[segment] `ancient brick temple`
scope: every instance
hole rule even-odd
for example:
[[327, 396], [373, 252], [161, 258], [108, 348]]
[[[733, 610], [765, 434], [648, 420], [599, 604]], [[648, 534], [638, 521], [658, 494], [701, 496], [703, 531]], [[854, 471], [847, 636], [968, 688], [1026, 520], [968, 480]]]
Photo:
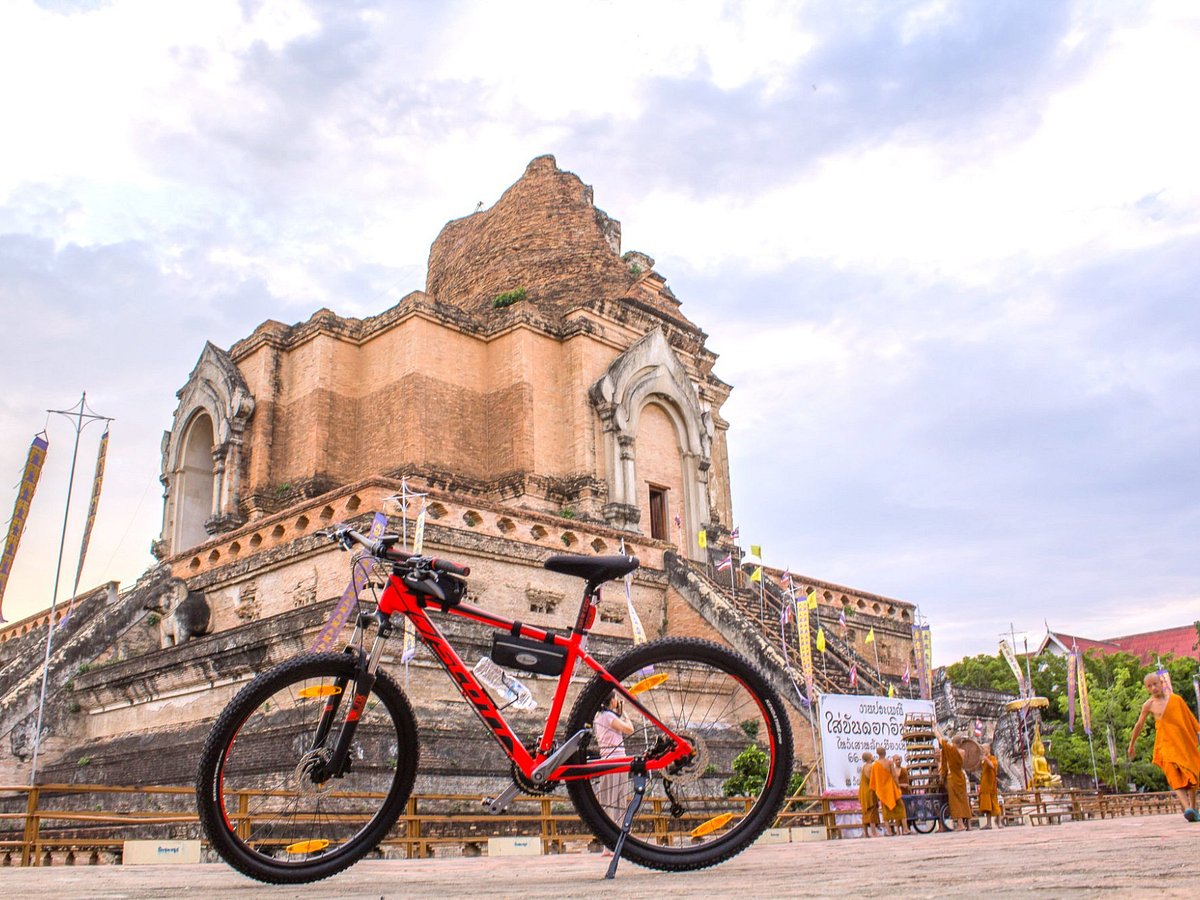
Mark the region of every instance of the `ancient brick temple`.
[[[633, 584], [632, 601], [650, 634], [699, 635], [730, 644], [755, 658], [795, 700], [774, 625], [752, 619], [751, 609], [706, 579], [696, 532], [706, 528], [713, 545], [727, 547], [732, 514], [723, 405], [731, 389], [713, 374], [715, 357], [648, 255], [621, 251], [620, 225], [593, 204], [592, 188], [543, 155], [490, 208], [446, 224], [431, 247], [426, 285], [375, 317], [353, 320], [323, 309], [295, 326], [268, 320], [227, 351], [207, 343], [184, 387], [163, 447], [164, 519], [154, 550], [161, 564], [123, 593], [111, 585], [81, 598], [52, 672], [44, 780], [189, 784], [199, 744], [211, 720], [239, 687], [268, 665], [308, 648], [349, 579], [348, 557], [314, 534], [332, 521], [366, 522], [402, 487], [427, 496], [426, 548], [472, 566], [472, 601], [538, 626], [565, 627], [577, 609], [579, 584], [540, 567], [555, 552], [616, 553], [622, 545], [643, 562]], [[500, 758], [427, 653], [397, 672], [416, 705], [425, 749], [418, 790], [489, 791], [505, 770]], [[844, 607], [859, 613], [842, 649], [847, 660], [873, 627], [883, 678], [897, 679], [911, 661], [911, 605], [805, 578], [831, 622]], [[7, 732], [14, 780], [28, 757], [35, 669], [20, 664], [45, 624], [30, 619], [1, 634], [0, 721]], [[592, 648], [604, 659], [630, 644], [624, 591], [608, 590]], [[487, 650], [489, 635], [448, 625], [468, 662]], [[810, 730], [797, 703], [795, 729], [800, 759], [811, 761]], [[553, 680], [530, 678], [536, 695], [547, 699]], [[404, 526], [393, 507], [390, 529]]]

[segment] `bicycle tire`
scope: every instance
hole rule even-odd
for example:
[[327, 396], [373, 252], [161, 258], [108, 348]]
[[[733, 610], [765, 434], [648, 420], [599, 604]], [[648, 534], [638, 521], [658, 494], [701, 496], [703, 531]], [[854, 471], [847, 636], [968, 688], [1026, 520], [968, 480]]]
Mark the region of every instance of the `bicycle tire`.
[[[725, 861], [748, 847], [774, 820], [787, 796], [793, 761], [792, 733], [785, 707], [777, 692], [749, 660], [726, 647], [698, 639], [666, 638], [633, 648], [608, 665], [608, 672], [627, 687], [638, 685], [646, 689], [636, 696], [655, 716], [693, 742], [698, 751], [668, 775], [654, 773], [647, 788], [645, 801], [625, 843], [621, 856], [649, 868], [671, 871], [700, 869]], [[602, 844], [615, 848], [631, 791], [627, 776], [603, 776], [622, 781], [621, 796], [613, 803], [613, 783], [604, 784], [601, 778], [567, 781], [568, 793], [580, 817]], [[577, 699], [568, 722], [569, 735], [592, 725], [613, 687], [598, 674], [589, 681]], [[761, 786], [752, 786], [737, 815], [738, 799], [726, 797], [724, 788], [737, 776], [735, 762], [741, 758], [743, 771], [754, 764], [753, 748], [760, 750], [767, 766]], [[626, 704], [628, 718], [637, 731], [625, 740], [627, 756], [644, 754], [663, 733]], [[655, 806], [667, 809], [669, 818], [652, 812]]]
[[327, 756], [345, 714], [340, 706], [331, 733], [314, 749], [312, 738], [325, 705], [336, 690], [335, 681], [345, 677], [352, 686], [356, 661], [346, 653], [305, 654], [263, 672], [243, 688], [217, 719], [201, 752], [196, 788], [200, 821], [211, 845], [230, 866], [255, 879], [276, 885], [315, 882], [345, 869], [374, 849], [398, 820], [413, 786], [420, 751], [415, 720], [406, 696], [392, 678], [381, 670], [363, 707], [351, 748], [350, 766], [343, 776], [318, 785], [306, 776], [307, 768], [322, 752]]
[[909, 824], [912, 830], [919, 834], [929, 834], [936, 828], [938, 823], [936, 819], [920, 819], [918, 820], [911, 820]]

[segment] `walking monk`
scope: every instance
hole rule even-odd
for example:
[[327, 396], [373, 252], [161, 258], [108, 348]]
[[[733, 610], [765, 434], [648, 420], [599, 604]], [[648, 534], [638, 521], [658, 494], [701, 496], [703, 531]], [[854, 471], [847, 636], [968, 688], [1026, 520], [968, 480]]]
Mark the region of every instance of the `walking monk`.
[[983, 757], [981, 763], [981, 774], [978, 795], [978, 801], [979, 811], [987, 817], [987, 824], [982, 827], [986, 829], [993, 829], [993, 817], [998, 827], [1003, 827], [1001, 818], [1002, 812], [998, 797], [997, 780], [998, 760], [992, 752], [992, 744], [984, 744], [983, 749]]
[[907, 833], [907, 821], [906, 812], [893, 765], [889, 759], [885, 747], [877, 747], [878, 757], [871, 767], [870, 778], [871, 787], [877, 797], [882, 812], [884, 826], [889, 834]]
[[958, 821], [964, 831], [969, 831], [972, 810], [968, 794], [963, 755], [955, 742], [945, 740], [939, 731], [934, 731], [938, 738], [941, 754], [940, 772], [948, 798], [949, 816]]
[[871, 786], [871, 770], [873, 766], [873, 755], [868, 751], [864, 751], [862, 755], [863, 765], [860, 772], [859, 801], [862, 812], [862, 825], [865, 837], [871, 837], [871, 826], [879, 827], [879, 811], [878, 800]]
[[1182, 805], [1184, 817], [1190, 822], [1200, 821], [1200, 814], [1196, 810], [1197, 789], [1200, 784], [1200, 751], [1197, 746], [1200, 735], [1200, 724], [1187, 705], [1177, 694], [1167, 692], [1162, 678], [1157, 673], [1149, 673], [1143, 681], [1150, 694], [1133, 729], [1128, 749], [1128, 757], [1132, 760], [1136, 755], [1135, 743], [1150, 713], [1154, 713], [1156, 733], [1152, 761], [1162, 769], [1169, 785]]

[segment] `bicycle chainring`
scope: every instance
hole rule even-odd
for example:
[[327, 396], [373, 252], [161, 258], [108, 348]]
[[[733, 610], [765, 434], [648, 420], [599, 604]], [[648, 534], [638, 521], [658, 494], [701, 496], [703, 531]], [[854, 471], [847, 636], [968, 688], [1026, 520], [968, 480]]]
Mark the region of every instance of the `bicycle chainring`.
[[552, 793], [560, 783], [555, 781], [538, 784], [527, 778], [514, 763], [511, 766], [511, 772], [513, 780], [520, 786], [523, 792], [533, 795], [542, 795]]

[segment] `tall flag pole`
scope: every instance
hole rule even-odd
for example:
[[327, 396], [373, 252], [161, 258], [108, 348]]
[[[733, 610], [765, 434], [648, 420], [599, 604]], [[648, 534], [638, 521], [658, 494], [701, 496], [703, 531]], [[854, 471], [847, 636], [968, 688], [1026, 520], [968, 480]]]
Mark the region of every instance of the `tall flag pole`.
[[63, 627], [71, 616], [81, 580], [82, 573], [98, 508], [104, 474], [110, 432], [107, 426], [100, 441], [93, 481], [92, 492], [79, 557], [70, 604], [66, 613], [58, 626]]
[[41, 474], [48, 448], [48, 440], [44, 430], [34, 437], [29, 449], [8, 532], [2, 557], [0, 557], [0, 623], [6, 621], [2, 614], [3, 597], [20, 540], [26, 524], [31, 503]]
[[53, 637], [56, 623], [56, 613], [67, 527], [81, 432], [88, 425], [98, 421], [111, 422], [112, 418], [90, 412], [86, 402], [86, 390], [77, 405], [63, 410], [47, 410], [48, 414], [59, 414], [71, 421], [75, 435], [64, 513], [53, 591], [47, 626], [47, 637], [42, 678], [32, 751], [30, 785], [36, 785], [37, 767]]
[[[416, 653], [416, 632], [412, 620], [406, 617], [403, 635], [402, 651], [400, 661], [406, 666], [406, 680], [408, 671], [408, 664]], [[412, 552], [417, 555], [422, 555], [428, 503], [428, 497], [421, 495], [421, 507], [417, 517], [414, 533]], [[402, 489], [405, 484], [402, 480]]]

